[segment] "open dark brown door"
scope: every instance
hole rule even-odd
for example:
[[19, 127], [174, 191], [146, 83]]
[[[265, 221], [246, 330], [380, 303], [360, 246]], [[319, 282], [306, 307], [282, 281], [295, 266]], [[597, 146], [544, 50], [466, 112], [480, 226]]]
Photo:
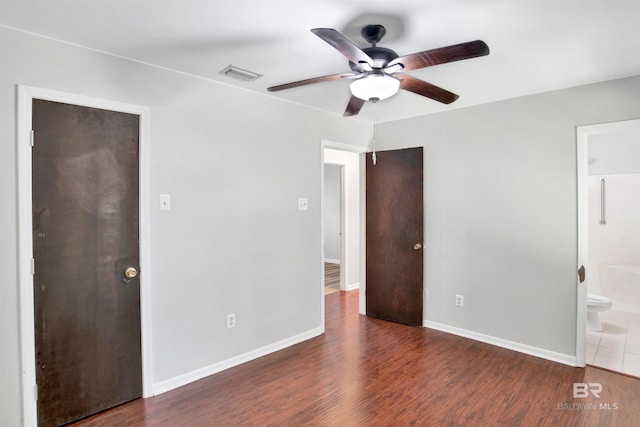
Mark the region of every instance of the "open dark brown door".
[[130, 114], [33, 99], [34, 146], [32, 159], [34, 278], [35, 344], [38, 419], [41, 426], [58, 426], [139, 397], [142, 393], [142, 377], [139, 266], [139, 116]]
[[408, 149], [377, 152], [377, 165], [372, 165], [372, 155], [367, 153], [366, 170], [366, 312], [369, 316], [414, 326], [422, 326], [423, 321], [423, 148]]

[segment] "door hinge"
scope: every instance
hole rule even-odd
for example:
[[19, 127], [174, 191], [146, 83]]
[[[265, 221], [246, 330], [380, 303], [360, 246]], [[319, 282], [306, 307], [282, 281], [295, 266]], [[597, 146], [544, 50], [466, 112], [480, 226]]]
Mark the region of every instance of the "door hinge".
[[31, 130], [30, 135], [30, 143], [31, 147], [34, 147], [34, 130]]
[[34, 401], [37, 401], [38, 399], [38, 391], [37, 384], [38, 383], [34, 384]]
[[35, 273], [35, 259], [33, 258], [31, 258], [30, 263], [31, 274], [34, 275]]

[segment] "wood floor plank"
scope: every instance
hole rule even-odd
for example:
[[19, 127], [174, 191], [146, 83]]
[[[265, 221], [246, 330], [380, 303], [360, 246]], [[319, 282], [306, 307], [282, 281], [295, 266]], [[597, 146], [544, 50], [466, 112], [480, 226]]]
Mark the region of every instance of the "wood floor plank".
[[335, 292], [340, 290], [340, 264], [324, 262], [325, 294]]
[[[332, 293], [326, 296], [326, 331], [324, 335], [211, 376], [155, 397], [137, 400], [79, 422], [75, 426], [407, 426], [640, 426], [640, 380], [592, 367], [575, 368], [426, 328], [417, 328], [365, 317], [358, 314], [358, 291]], [[573, 398], [573, 383], [601, 383], [601, 397]]]

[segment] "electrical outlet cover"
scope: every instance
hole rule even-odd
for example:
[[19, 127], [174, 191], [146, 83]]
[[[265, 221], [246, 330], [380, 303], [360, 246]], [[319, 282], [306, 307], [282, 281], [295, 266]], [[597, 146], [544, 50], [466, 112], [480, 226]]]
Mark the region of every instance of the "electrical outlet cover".
[[299, 198], [298, 201], [298, 210], [304, 211], [308, 210], [308, 199], [304, 198]]

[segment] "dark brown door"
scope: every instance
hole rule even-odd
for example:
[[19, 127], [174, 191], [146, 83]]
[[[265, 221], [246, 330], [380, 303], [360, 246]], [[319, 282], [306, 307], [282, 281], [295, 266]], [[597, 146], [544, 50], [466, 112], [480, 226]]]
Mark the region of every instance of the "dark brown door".
[[34, 294], [36, 369], [38, 418], [40, 426], [58, 426], [139, 397], [142, 393], [142, 374], [139, 277], [134, 275], [139, 269], [139, 116], [129, 114], [34, 99], [32, 109], [34, 136], [32, 168], [33, 243], [35, 264]]
[[422, 148], [407, 149], [377, 152], [377, 165], [372, 165], [372, 155], [367, 153], [366, 170], [366, 312], [369, 316], [414, 326], [423, 326], [423, 152]]

